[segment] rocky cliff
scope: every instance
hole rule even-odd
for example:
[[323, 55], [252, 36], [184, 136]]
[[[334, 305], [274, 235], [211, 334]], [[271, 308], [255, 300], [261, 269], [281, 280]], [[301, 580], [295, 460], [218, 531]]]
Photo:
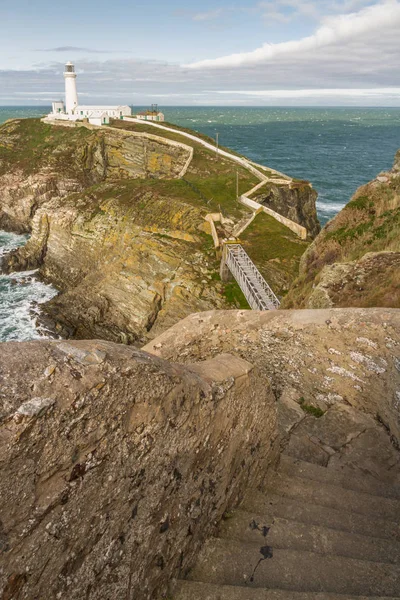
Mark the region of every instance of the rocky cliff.
[[303, 225], [307, 230], [309, 237], [312, 239], [317, 236], [321, 229], [319, 221], [315, 218], [314, 209], [318, 195], [308, 182], [295, 180], [289, 185], [282, 185], [274, 184], [272, 180], [256, 194], [252, 198], [257, 202], [270, 208], [283, 216]]
[[301, 307], [314, 308], [357, 306], [362, 307], [382, 306], [387, 307], [400, 307], [400, 150], [396, 156], [392, 171], [380, 174], [376, 179], [359, 189], [344, 209], [331, 221], [327, 224], [302, 257], [300, 267], [300, 277], [293, 285], [289, 294], [284, 303], [285, 308]]
[[107, 342], [74, 342], [3, 343], [0, 355], [0, 499], [0, 596], [2, 600], [45, 599], [91, 600], [120, 599], [150, 600], [162, 597], [171, 578], [192, 564], [201, 544], [226, 512], [232, 510], [241, 499], [247, 486], [261, 484], [269, 465], [275, 461], [276, 417], [275, 402], [269, 386], [249, 363], [228, 355], [189, 368], [172, 364], [140, 351]]
[[[119, 123], [109, 128], [51, 126], [36, 120], [10, 121], [0, 128], [0, 227], [17, 231], [32, 231], [28, 245], [3, 260], [3, 269], [8, 271], [39, 268], [41, 276], [58, 287], [61, 294], [44, 307], [48, 325], [64, 337], [97, 338], [130, 343], [155, 335], [192, 312], [227, 306], [233, 294], [218, 281], [218, 261], [213, 250], [209, 227], [204, 218], [210, 212], [222, 212], [226, 218], [219, 232], [221, 236], [229, 236], [233, 226], [246, 215], [246, 209], [235, 200], [236, 170], [240, 178], [240, 191], [246, 191], [257, 183], [255, 176], [244, 168], [233, 169], [232, 163], [195, 143], [188, 145], [177, 134], [169, 132], [161, 137], [149, 132], [146, 126]], [[246, 250], [256, 258], [259, 254], [260, 236], [268, 237], [268, 247], [273, 249], [259, 265], [277, 293], [285, 293], [293, 280], [306, 245], [282, 225], [266, 231], [260, 219], [255, 226], [257, 235], [246, 242]], [[308, 208], [315, 217], [315, 201], [311, 210], [312, 201]]]

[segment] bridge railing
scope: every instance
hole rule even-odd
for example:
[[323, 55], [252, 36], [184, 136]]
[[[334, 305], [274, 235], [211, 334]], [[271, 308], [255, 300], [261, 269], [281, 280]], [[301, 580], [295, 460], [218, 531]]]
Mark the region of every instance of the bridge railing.
[[251, 308], [255, 310], [274, 310], [279, 308], [280, 304], [279, 300], [249, 257], [241, 245], [236, 243], [229, 243], [224, 245], [223, 260], [231, 273], [239, 285]]

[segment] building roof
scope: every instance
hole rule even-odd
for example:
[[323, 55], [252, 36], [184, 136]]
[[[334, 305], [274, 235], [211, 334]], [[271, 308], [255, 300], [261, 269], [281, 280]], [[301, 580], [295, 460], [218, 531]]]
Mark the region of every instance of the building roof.
[[136, 114], [143, 115], [157, 115], [162, 114], [161, 111], [157, 111], [145, 110], [147, 111], [142, 111]]
[[78, 110], [96, 110], [100, 111], [112, 110], [116, 110], [124, 108], [131, 108], [127, 105], [116, 105], [112, 106], [94, 105], [79, 105], [75, 108]]

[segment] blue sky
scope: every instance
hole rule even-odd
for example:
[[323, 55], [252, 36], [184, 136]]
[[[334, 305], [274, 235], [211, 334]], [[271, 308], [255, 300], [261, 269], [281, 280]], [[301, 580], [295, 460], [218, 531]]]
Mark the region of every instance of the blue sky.
[[46, 104], [63, 94], [62, 65], [68, 60], [75, 62], [79, 76], [78, 87], [81, 102], [123, 102], [141, 105], [155, 101], [162, 105], [190, 104], [205, 105], [383, 105], [400, 106], [400, 46], [398, 33], [400, 26], [400, 0], [266, 0], [185, 2], [178, 0], [128, 3], [116, 0], [108, 4], [86, 0], [55, 3], [45, 0], [10, 2], [5, 6], [3, 0], [0, 6], [0, 48], [2, 59], [0, 74], [0, 104]]

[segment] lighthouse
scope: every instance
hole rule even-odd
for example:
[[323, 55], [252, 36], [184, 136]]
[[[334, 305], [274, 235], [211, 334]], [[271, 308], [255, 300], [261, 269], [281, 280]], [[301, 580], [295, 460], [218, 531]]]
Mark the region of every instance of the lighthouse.
[[108, 106], [86, 105], [78, 105], [78, 98], [76, 84], [76, 76], [74, 64], [68, 61], [65, 66], [64, 76], [65, 84], [65, 103], [61, 100], [52, 102], [52, 111], [48, 116], [49, 121], [71, 121], [75, 122], [82, 121], [89, 121], [90, 124], [99, 126], [108, 125], [111, 119], [123, 119], [132, 115], [131, 107], [127, 105]]
[[65, 106], [67, 114], [73, 114], [73, 111], [77, 108], [78, 104], [78, 100], [76, 84], [76, 76], [75, 69], [74, 65], [69, 61], [65, 66], [64, 78], [65, 80]]

